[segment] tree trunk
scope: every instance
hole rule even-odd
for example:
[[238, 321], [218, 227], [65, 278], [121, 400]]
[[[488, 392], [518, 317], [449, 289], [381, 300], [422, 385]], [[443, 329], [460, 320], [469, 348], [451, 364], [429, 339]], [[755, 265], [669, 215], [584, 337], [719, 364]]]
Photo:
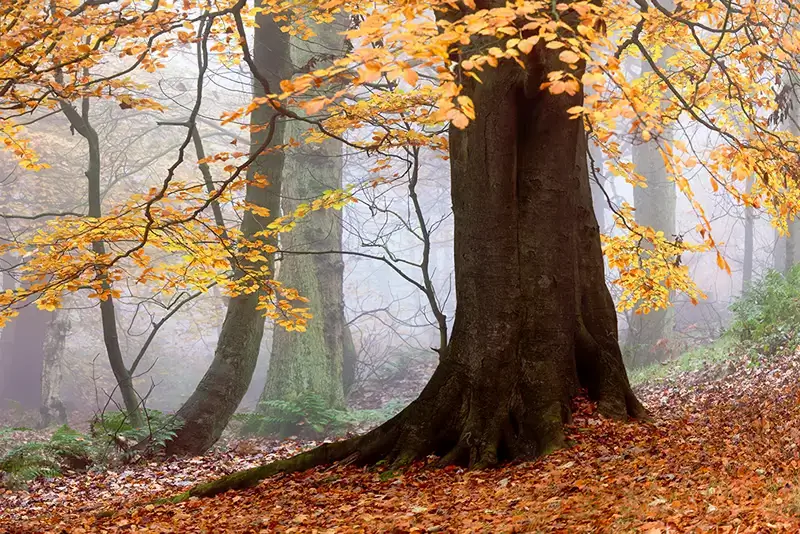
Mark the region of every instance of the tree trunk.
[[[289, 331], [279, 326], [275, 327], [266, 385], [260, 400], [292, 400], [303, 394], [314, 394], [322, 398], [329, 408], [344, 408], [344, 387], [343, 376], [345, 337], [348, 326], [345, 321], [343, 286], [344, 265], [342, 255], [342, 227], [339, 211], [327, 209], [309, 213], [292, 231], [281, 235], [282, 254], [278, 278], [285, 287], [295, 288], [310, 301], [308, 305], [313, 316], [304, 332]], [[322, 143], [306, 144], [287, 152], [282, 187], [283, 213], [293, 213], [298, 206], [321, 196], [327, 190], [341, 189], [342, 185], [342, 143], [335, 139], [328, 139]], [[291, 55], [292, 65], [301, 66], [312, 64], [319, 69], [330, 63], [331, 56], [344, 54], [344, 39], [339, 30], [347, 22], [338, 19], [338, 23], [313, 25], [316, 36], [312, 42], [292, 39]], [[301, 140], [310, 126], [298, 121], [292, 121], [287, 126], [287, 137]], [[281, 432], [294, 432], [294, 428], [285, 428]]]
[[[634, 187], [634, 196], [635, 218], [637, 224], [648, 226], [657, 231], [663, 231], [667, 237], [675, 233], [676, 188], [674, 182], [668, 179], [663, 160], [658, 150], [658, 144], [654, 141], [643, 142], [633, 148], [633, 161], [637, 170], [647, 181], [647, 187]], [[671, 337], [674, 324], [674, 311], [670, 309], [663, 309], [644, 314], [634, 314], [630, 326], [627, 342], [631, 355], [631, 362], [636, 365], [644, 365], [657, 361], [663, 361], [669, 357], [667, 344], [662, 342]], [[651, 72], [647, 64], [643, 62], [643, 73]], [[668, 136], [669, 132], [665, 130], [661, 135]]]
[[62, 425], [67, 423], [67, 417], [66, 410], [60, 398], [60, 388], [62, 380], [62, 369], [61, 364], [66, 338], [71, 326], [68, 313], [64, 310], [56, 310], [51, 315], [50, 321], [46, 329], [44, 344], [44, 362], [41, 377], [41, 402], [40, 411], [42, 419], [41, 426], [46, 427], [52, 424]]
[[24, 409], [38, 409], [40, 405], [41, 377], [44, 358], [43, 345], [46, 328], [49, 317], [48, 312], [38, 309], [35, 304], [30, 303], [19, 310], [19, 315], [5, 327], [0, 338], [0, 406], [4, 407], [7, 400], [19, 403]]
[[178, 497], [210, 495], [227, 489], [251, 486], [260, 478], [344, 459], [365, 463], [386, 459], [398, 466], [434, 453], [442, 456], [442, 463], [460, 463], [479, 469], [506, 459], [531, 458], [565, 445], [563, 424], [571, 419], [570, 398], [583, 386], [604, 415], [620, 418], [643, 417], [647, 414], [630, 389], [617, 340], [616, 313], [603, 276], [603, 260], [597, 223], [593, 211], [586, 162], [586, 140], [582, 121], [570, 120], [565, 109], [582, 104], [582, 95], [553, 95], [539, 87], [546, 73], [559, 68], [555, 53], [538, 45], [525, 81], [518, 66], [507, 62], [481, 73], [482, 84], [466, 78], [464, 91], [475, 103], [477, 117], [464, 131], [450, 127], [450, 145], [454, 223], [456, 311], [450, 348], [441, 354], [439, 366], [419, 397], [397, 416], [363, 436], [323, 446], [296, 457], [232, 475], [198, 487]]
[[590, 183], [593, 208], [596, 219], [601, 232], [606, 229], [605, 217], [605, 213], [608, 202], [605, 196], [609, 193], [604, 189], [608, 187], [604, 179], [604, 163], [602, 150], [592, 150], [592, 156], [589, 165], [593, 163], [595, 167], [594, 172], [589, 168]]
[[[130, 423], [135, 426], [142, 425], [138, 396], [134, 388], [131, 374], [125, 364], [117, 330], [115, 303], [113, 297], [109, 294], [99, 304], [104, 343], [109, 363], [116, 380]], [[89, 118], [90, 104], [88, 98], [83, 98], [79, 111], [71, 102], [60, 101], [60, 109], [72, 126], [88, 143], [89, 158], [86, 173], [88, 184], [88, 216], [92, 218], [102, 218], [101, 165], [101, 157], [99, 137]], [[98, 256], [103, 256], [107, 253], [104, 241], [100, 240], [92, 242], [92, 250]], [[111, 286], [105, 274], [101, 272], [102, 286], [104, 290], [110, 290]], [[56, 76], [60, 81], [60, 71]]]
[[[265, 319], [262, 311], [257, 308], [262, 291], [252, 293], [239, 295], [229, 300], [226, 314], [212, 363], [192, 395], [175, 415], [185, 422], [174, 439], [167, 444], [167, 453], [180, 455], [201, 454], [216, 442], [247, 391], [257, 362]], [[256, 17], [257, 26], [254, 31], [253, 59], [259, 76], [266, 78], [272, 91], [277, 90], [280, 81], [286, 77], [289, 54], [288, 37], [270, 17], [259, 13]], [[284, 158], [282, 150], [260, 155], [248, 169], [248, 179], [253, 179], [257, 174], [266, 176], [270, 184], [266, 187], [247, 186], [246, 201], [267, 209], [276, 217], [280, 210], [280, 195]], [[257, 152], [267, 139], [269, 128], [265, 128], [275, 111], [267, 105], [262, 105], [251, 114], [251, 125], [258, 130], [251, 132], [251, 153]], [[267, 226], [269, 220], [246, 211], [241, 226], [243, 238], [251, 238]], [[284, 137], [284, 122], [277, 119], [271, 145], [282, 145]], [[264, 87], [254, 74], [254, 98], [266, 95]], [[265, 265], [273, 272], [273, 260], [271, 254]], [[275, 247], [275, 239], [267, 243]]]
[[[750, 206], [745, 206], [744, 235], [743, 271], [742, 280], [742, 291], [745, 292], [750, 286], [752, 282], [753, 270], [754, 236], [754, 209]], [[746, 192], [750, 195], [753, 185], [754, 179], [752, 176], [747, 178], [746, 185]]]
[[[48, 312], [38, 309], [34, 303], [28, 302], [26, 306], [19, 310], [19, 315], [6, 326], [0, 334], [0, 410], [4, 407], [6, 401], [12, 401], [20, 404], [24, 409], [36, 409], [39, 405], [39, 392], [41, 388], [41, 374], [44, 357], [43, 346], [45, 326], [49, 317]], [[2, 276], [3, 290], [16, 288], [16, 280], [10, 272], [4, 271]], [[16, 262], [8, 255], [2, 265], [12, 265]]]
[[349, 395], [355, 385], [358, 360], [358, 355], [354, 343], [351, 330], [349, 324], [345, 323], [343, 333], [343, 359], [342, 376], [343, 392], [346, 398]]

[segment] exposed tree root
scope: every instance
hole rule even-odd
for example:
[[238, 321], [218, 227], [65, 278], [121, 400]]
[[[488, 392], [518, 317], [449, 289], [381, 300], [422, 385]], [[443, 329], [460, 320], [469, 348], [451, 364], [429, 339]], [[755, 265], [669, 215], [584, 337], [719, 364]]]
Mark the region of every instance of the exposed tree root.
[[[570, 421], [569, 398], [544, 405], [530, 404], [531, 395], [536, 393], [521, 380], [512, 380], [508, 394], [488, 402], [469, 388], [459, 375], [447, 366], [440, 366], [419, 398], [391, 420], [364, 435], [338, 442], [326, 444], [293, 457], [234, 473], [197, 486], [165, 501], [178, 503], [191, 497], [208, 497], [232, 490], [254, 487], [262, 480], [280, 473], [292, 473], [339, 462], [367, 465], [385, 461], [393, 468], [400, 468], [433, 454], [440, 456], [439, 466], [456, 464], [478, 469], [492, 467], [505, 460], [531, 458], [547, 454], [566, 445], [563, 426]], [[621, 379], [618, 374], [615, 388], [606, 387], [592, 388], [601, 414], [615, 418], [642, 418], [647, 414], [631, 391], [624, 374]], [[606, 376], [604, 382], [608, 387], [615, 380]]]

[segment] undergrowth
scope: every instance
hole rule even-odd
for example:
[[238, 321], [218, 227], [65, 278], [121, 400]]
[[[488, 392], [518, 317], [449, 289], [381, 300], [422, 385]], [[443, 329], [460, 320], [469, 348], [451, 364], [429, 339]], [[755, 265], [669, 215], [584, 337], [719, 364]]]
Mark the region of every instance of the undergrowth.
[[731, 307], [733, 318], [729, 331], [737, 340], [742, 349], [753, 355], [770, 357], [785, 352], [794, 352], [800, 342], [800, 265], [797, 265], [785, 276], [775, 271], [771, 271], [762, 279], [753, 285]]
[[292, 400], [270, 400], [260, 402], [257, 412], [237, 414], [236, 418], [243, 423], [241, 433], [247, 435], [272, 435], [284, 437], [294, 435], [316, 438], [337, 436], [364, 426], [382, 423], [398, 413], [406, 404], [401, 401], [393, 401], [378, 409], [372, 410], [345, 410], [329, 408], [322, 397], [313, 393], [305, 393]]
[[31, 441], [15, 445], [10, 443], [10, 435], [17, 429], [7, 428], [0, 430], [0, 462], [0, 486], [12, 488], [24, 488], [27, 482], [40, 477], [49, 478], [60, 476], [67, 470], [84, 471], [92, 467], [103, 468], [148, 456], [161, 449], [167, 440], [173, 437], [182, 422], [155, 410], [148, 410], [142, 427], [133, 427], [124, 413], [112, 412], [99, 416], [92, 422], [90, 434], [85, 435], [65, 425], [57, 429], [48, 441]]
[[64, 469], [82, 470], [91, 465], [94, 445], [90, 439], [65, 425], [59, 428], [52, 436], [49, 441], [32, 441], [15, 446], [0, 459], [0, 471], [4, 473], [3, 484], [8, 487], [14, 488], [23, 487], [27, 481], [40, 477], [52, 478], [61, 475]]
[[787, 275], [771, 270], [760, 280], [751, 285], [749, 289], [731, 305], [732, 322], [722, 337], [711, 344], [699, 347], [685, 353], [676, 360], [662, 364], [657, 363], [643, 368], [629, 370], [629, 377], [632, 384], [637, 385], [670, 377], [682, 373], [696, 371], [738, 357], [747, 358], [750, 365], [757, 365], [776, 356], [795, 352], [800, 345], [800, 265], [797, 265]]
[[634, 386], [649, 382], [663, 379], [683, 373], [698, 371], [707, 366], [729, 360], [736, 355], [736, 341], [729, 335], [725, 335], [710, 344], [698, 347], [686, 352], [676, 359], [665, 363], [655, 363], [644, 367], [628, 370], [629, 381]]

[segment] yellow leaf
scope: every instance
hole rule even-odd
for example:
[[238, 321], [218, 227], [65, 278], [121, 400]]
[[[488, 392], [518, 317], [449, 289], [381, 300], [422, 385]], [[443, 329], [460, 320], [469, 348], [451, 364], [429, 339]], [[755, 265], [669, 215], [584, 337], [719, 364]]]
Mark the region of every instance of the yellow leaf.
[[580, 60], [580, 56], [574, 52], [570, 50], [564, 50], [559, 54], [559, 58], [562, 62], [570, 64], [575, 64]]
[[406, 82], [411, 86], [415, 86], [418, 80], [418, 75], [415, 70], [411, 68], [403, 69], [403, 77]]

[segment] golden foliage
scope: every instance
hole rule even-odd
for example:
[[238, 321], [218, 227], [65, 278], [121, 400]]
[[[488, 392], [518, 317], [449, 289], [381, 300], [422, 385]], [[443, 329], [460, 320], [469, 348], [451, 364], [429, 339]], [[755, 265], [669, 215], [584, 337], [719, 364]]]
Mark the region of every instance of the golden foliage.
[[[235, 0], [160, 2], [68, 1], [55, 3], [39, 1], [4, 1], [0, 15], [0, 130], [4, 144], [27, 169], [43, 167], [26, 142], [19, 119], [40, 109], [55, 109], [59, 101], [86, 98], [115, 99], [122, 108], [162, 109], [158, 102], [139, 96], [136, 72], [159, 70], [176, 47], [199, 42], [221, 61], [235, 65], [248, 58], [241, 29], [253, 26], [257, 13], [272, 15], [286, 33], [309, 40], [315, 36], [308, 22], [331, 23], [342, 11], [357, 23], [344, 30], [352, 49], [317, 69], [314, 65], [241, 108], [228, 110], [220, 117], [223, 124], [241, 120], [261, 106], [270, 106], [287, 120], [302, 120], [313, 126], [305, 138], [287, 144], [322, 142], [331, 135], [376, 156], [374, 187], [391, 178], [379, 177], [395, 149], [424, 146], [447, 154], [446, 124], [465, 129], [476, 114], [472, 101], [462, 93], [463, 81], [509, 60], [525, 70], [542, 50], [557, 50], [559, 63], [546, 73], [539, 87], [556, 94], [591, 90], [583, 104], [563, 111], [586, 123], [587, 135], [605, 153], [605, 171], [644, 188], [647, 183], [621, 151], [626, 136], [657, 143], [669, 176], [697, 214], [698, 228], [690, 238], [675, 240], [634, 223], [629, 206], [618, 207], [618, 231], [604, 239], [604, 250], [623, 290], [621, 306], [645, 311], [666, 305], [670, 290], [685, 291], [693, 300], [702, 296], [678, 258], [685, 254], [716, 250], [720, 269], [729, 270], [688, 175], [701, 168], [714, 187], [744, 204], [768, 212], [782, 232], [800, 205], [796, 180], [799, 140], [795, 133], [775, 130], [772, 118], [780, 108], [774, 92], [799, 71], [800, 32], [792, 5], [775, 0], [738, 3], [677, 2], [674, 11], [615, 0], [602, 3], [516, 0], [484, 9], [471, 0], [379, 0], [368, 3], [345, 0], [266, 0], [257, 9]], [[333, 191], [275, 220], [255, 240], [245, 241], [235, 228], [219, 229], [204, 211], [214, 200], [268, 218], [270, 213], [237, 200], [249, 154], [233, 152], [213, 154], [203, 161], [225, 164], [221, 188], [210, 196], [200, 186], [167, 179], [163, 187], [129, 198], [100, 219], [62, 218], [45, 226], [27, 241], [0, 246], [26, 259], [20, 270], [29, 287], [0, 294], [0, 321], [13, 315], [15, 306], [33, 296], [42, 309], [56, 309], [63, 291], [87, 290], [100, 300], [114, 293], [102, 281], [132, 280], [170, 292], [219, 284], [229, 296], [267, 288], [261, 309], [288, 328], [303, 330], [308, 310], [292, 307], [301, 297], [273, 281], [264, 261], [274, 251], [260, 239], [292, 228], [298, 219], [317, 209], [339, 208], [356, 198], [353, 191]], [[653, 71], [636, 77], [622, 66], [627, 57], [650, 62]], [[108, 253], [99, 257], [90, 246], [97, 239], [108, 243]], [[743, 181], [752, 175], [759, 178], [749, 194], [743, 193]], [[700, 145], [689, 141], [698, 132], [714, 141]], [[231, 276], [230, 257], [244, 274]], [[687, 135], [664, 136], [667, 128]], [[254, 179], [267, 187], [269, 175]]]

